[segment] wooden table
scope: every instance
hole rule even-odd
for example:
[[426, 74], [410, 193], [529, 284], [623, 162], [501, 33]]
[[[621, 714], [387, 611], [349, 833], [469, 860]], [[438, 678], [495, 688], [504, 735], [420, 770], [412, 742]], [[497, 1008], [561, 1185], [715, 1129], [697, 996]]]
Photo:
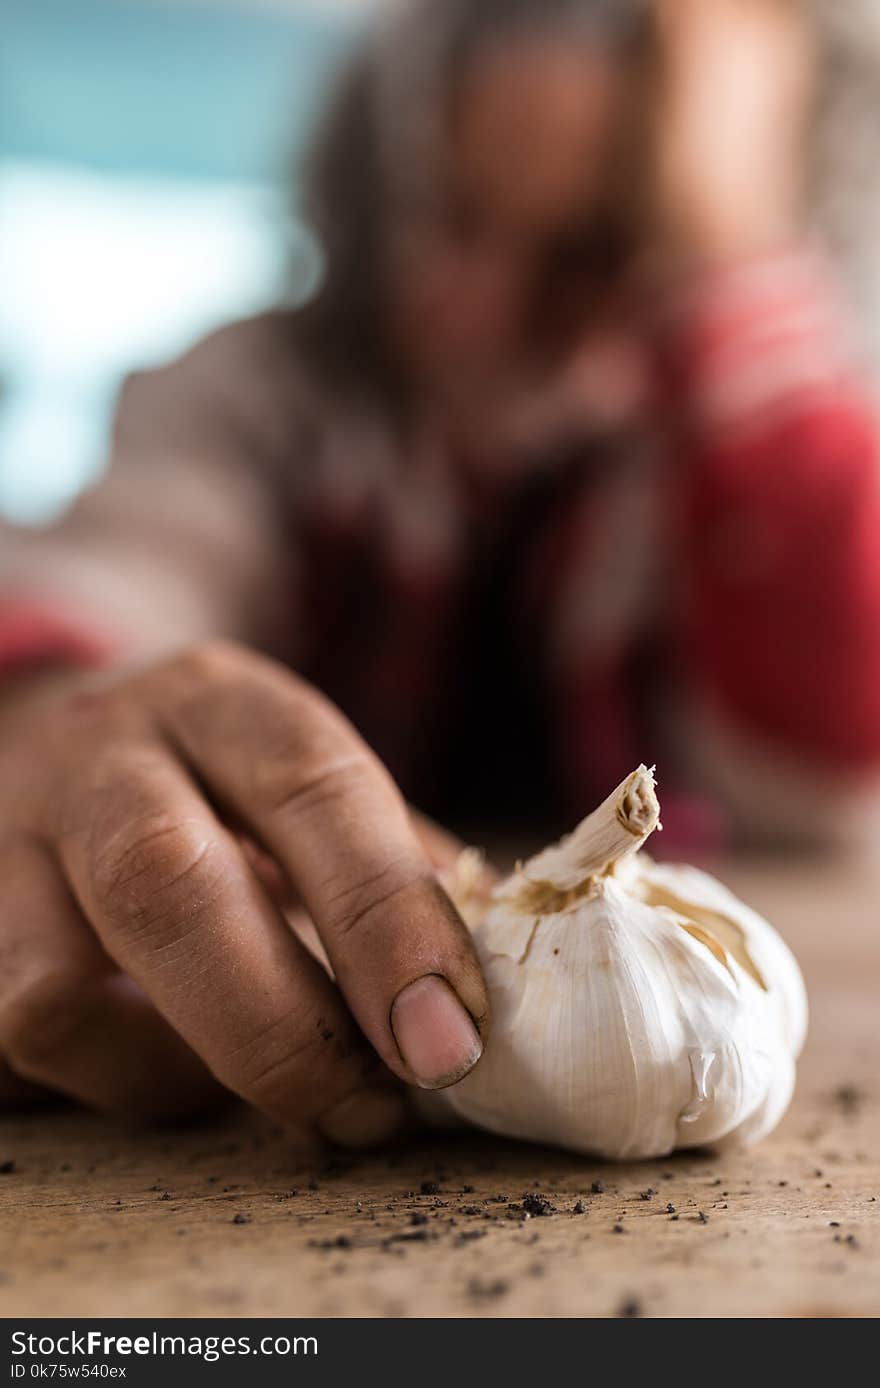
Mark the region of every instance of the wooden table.
[[[246, 1113], [191, 1131], [132, 1135], [99, 1118], [72, 1112], [9, 1118], [0, 1122], [0, 1166], [14, 1161], [14, 1170], [0, 1174], [0, 1315], [50, 1316], [617, 1316], [870, 1316], [880, 1314], [880, 890], [880, 872], [837, 867], [752, 865], [728, 867], [724, 877], [782, 928], [802, 961], [811, 995], [812, 1024], [795, 1103], [779, 1132], [755, 1151], [718, 1158], [703, 1154], [617, 1167], [534, 1148], [473, 1137], [426, 1142], [343, 1166], [304, 1166], [286, 1139]], [[525, 1191], [539, 1191], [557, 1210], [547, 1217], [510, 1218], [501, 1198], [519, 1203]]]

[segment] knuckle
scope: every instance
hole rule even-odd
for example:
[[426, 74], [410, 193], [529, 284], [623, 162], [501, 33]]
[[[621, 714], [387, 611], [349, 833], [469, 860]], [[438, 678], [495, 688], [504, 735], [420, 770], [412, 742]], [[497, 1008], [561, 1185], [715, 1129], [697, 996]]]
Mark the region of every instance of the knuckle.
[[95, 980], [74, 968], [61, 967], [29, 981], [5, 1006], [0, 1023], [0, 1040], [9, 1065], [16, 1072], [25, 1076], [41, 1073], [69, 1049], [76, 1037], [93, 1025], [97, 1006]]
[[350, 1066], [370, 1066], [371, 1061], [353, 1026], [337, 1018], [329, 1020], [316, 1011], [303, 1018], [298, 1011], [277, 1019], [256, 1033], [215, 1069], [218, 1077], [225, 1085], [265, 1111], [283, 1116], [307, 1119], [327, 1103], [327, 1095], [338, 1075], [339, 1083], [350, 1082]]
[[197, 684], [204, 682], [211, 683], [228, 676], [230, 672], [246, 663], [248, 655], [246, 648], [231, 639], [212, 638], [188, 647], [174, 656], [169, 663], [171, 670]]
[[135, 934], [196, 921], [216, 901], [228, 875], [219, 843], [202, 828], [187, 824], [170, 812], [158, 812], [135, 816], [107, 840], [93, 847], [91, 866], [91, 890], [98, 905]]
[[85, 724], [69, 726], [64, 730], [70, 749], [62, 754], [63, 775], [54, 777], [55, 802], [49, 810], [53, 836], [61, 841], [82, 836], [86, 841], [111, 835], [141, 795], [138, 787], [146, 761], [155, 758], [155, 753], [144, 738], [142, 727], [130, 717], [120, 716], [116, 706], [108, 706], [105, 714], [90, 713]]
[[348, 884], [328, 900], [329, 926], [337, 937], [345, 940], [368, 933], [375, 928], [377, 920], [384, 912], [393, 910], [415, 891], [419, 890], [429, 879], [423, 870], [415, 870], [410, 860], [396, 860], [372, 874]]
[[311, 811], [342, 803], [357, 793], [373, 774], [368, 754], [357, 747], [325, 755], [303, 752], [301, 742], [293, 740], [285, 748], [273, 746], [269, 755], [259, 759], [254, 768], [254, 799], [264, 813], [282, 818], [307, 816]]

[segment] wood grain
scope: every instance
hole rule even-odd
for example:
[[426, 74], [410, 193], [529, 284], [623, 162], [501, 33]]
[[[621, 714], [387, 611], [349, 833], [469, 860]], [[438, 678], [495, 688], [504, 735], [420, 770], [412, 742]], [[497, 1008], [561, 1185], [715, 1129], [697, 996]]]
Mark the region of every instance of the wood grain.
[[[343, 1166], [304, 1162], [285, 1137], [246, 1112], [186, 1131], [134, 1135], [103, 1119], [69, 1111], [5, 1118], [0, 1125], [0, 1179], [0, 1316], [540, 1316], [809, 1317], [874, 1316], [880, 1313], [880, 1103], [878, 1097], [880, 950], [880, 874], [837, 866], [740, 864], [721, 875], [780, 926], [802, 960], [811, 996], [812, 1026], [795, 1102], [780, 1131], [756, 1150], [717, 1157], [705, 1153], [618, 1167], [521, 1145], [471, 1137], [420, 1142]], [[524, 1220], [497, 1196], [519, 1206], [525, 1192], [546, 1196], [557, 1212]], [[421, 1194], [422, 1182], [436, 1182], [440, 1192]]]

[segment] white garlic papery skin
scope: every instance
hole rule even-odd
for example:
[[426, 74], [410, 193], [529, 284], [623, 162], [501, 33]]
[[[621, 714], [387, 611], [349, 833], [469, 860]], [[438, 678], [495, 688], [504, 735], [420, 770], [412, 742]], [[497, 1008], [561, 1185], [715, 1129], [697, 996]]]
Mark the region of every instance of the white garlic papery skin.
[[638, 850], [660, 822], [653, 775], [642, 765], [568, 838], [528, 861], [490, 894], [480, 890], [473, 856], [464, 855], [453, 880], [446, 884], [473, 933], [494, 1007], [491, 1032], [483, 1058], [472, 1073], [451, 1089], [424, 1096], [419, 1107], [430, 1117], [454, 1116], [493, 1132], [613, 1158], [662, 1156], [677, 1148], [757, 1140], [775, 1126], [789, 1104], [806, 1027], [806, 994], [792, 953], [769, 924], [709, 875], [694, 868], [658, 865]]

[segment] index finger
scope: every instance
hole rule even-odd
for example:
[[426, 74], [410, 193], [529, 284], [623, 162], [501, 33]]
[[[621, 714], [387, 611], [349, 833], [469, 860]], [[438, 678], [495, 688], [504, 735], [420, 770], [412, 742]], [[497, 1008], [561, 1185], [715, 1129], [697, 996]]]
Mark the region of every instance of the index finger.
[[147, 697], [161, 726], [215, 797], [232, 808], [287, 872], [314, 921], [340, 987], [360, 1027], [391, 1070], [408, 1081], [430, 1089], [459, 1081], [480, 1060], [490, 1007], [470, 934], [436, 879], [401, 796], [387, 772], [340, 712], [313, 688], [270, 661], [221, 642], [187, 655], [147, 680]]

